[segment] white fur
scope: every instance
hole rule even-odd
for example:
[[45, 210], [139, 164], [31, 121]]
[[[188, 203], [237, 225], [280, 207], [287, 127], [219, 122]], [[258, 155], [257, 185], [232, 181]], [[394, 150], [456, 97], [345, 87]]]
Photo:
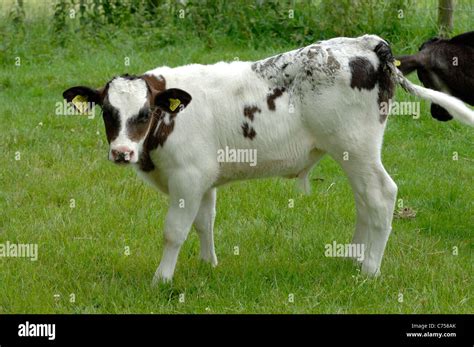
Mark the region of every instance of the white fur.
[[[132, 80], [120, 77], [118, 77], [109, 84], [108, 96], [110, 104], [118, 110], [119, 114], [121, 127], [118, 136], [110, 143], [109, 159], [111, 159], [111, 154], [112, 150], [122, 147], [128, 148], [135, 153], [138, 153], [141, 144], [130, 140], [127, 134], [127, 128], [125, 125], [128, 119], [136, 115], [143, 106], [148, 102], [147, 95], [147, 87], [145, 81], [142, 79], [136, 79]], [[135, 155], [130, 158], [130, 163], [136, 163], [139, 158]]]

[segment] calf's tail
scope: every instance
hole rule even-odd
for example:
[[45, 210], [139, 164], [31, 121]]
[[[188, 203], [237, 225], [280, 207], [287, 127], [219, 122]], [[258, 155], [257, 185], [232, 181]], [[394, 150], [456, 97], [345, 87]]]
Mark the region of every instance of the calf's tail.
[[444, 93], [430, 89], [414, 84], [407, 79], [400, 70], [396, 69], [395, 73], [397, 83], [406, 91], [411, 94], [431, 101], [431, 102], [439, 105], [446, 109], [454, 118], [463, 123], [474, 127], [474, 111], [467, 106], [460, 100], [454, 97]]

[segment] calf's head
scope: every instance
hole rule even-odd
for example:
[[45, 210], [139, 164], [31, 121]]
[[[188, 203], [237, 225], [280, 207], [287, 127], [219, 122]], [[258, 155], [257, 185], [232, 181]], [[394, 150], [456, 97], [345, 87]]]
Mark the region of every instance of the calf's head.
[[151, 75], [135, 76], [124, 75], [112, 79], [103, 88], [97, 89], [81, 86], [72, 87], [63, 92], [64, 99], [73, 104], [76, 109], [82, 112], [96, 105], [101, 106], [109, 148], [108, 158], [115, 163], [137, 163], [140, 159], [142, 143], [157, 123], [153, 118], [162, 118], [163, 113], [176, 114], [185, 108], [191, 100], [191, 96], [183, 90], [174, 88], [170, 89], [165, 89], [165, 80]]

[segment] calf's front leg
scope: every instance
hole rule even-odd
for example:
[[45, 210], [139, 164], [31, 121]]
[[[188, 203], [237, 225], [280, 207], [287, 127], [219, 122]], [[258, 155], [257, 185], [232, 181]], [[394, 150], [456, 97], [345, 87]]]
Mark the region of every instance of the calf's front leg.
[[180, 249], [187, 237], [198, 212], [204, 193], [207, 189], [200, 189], [197, 178], [195, 177], [188, 177], [184, 175], [176, 175], [173, 180], [169, 185], [169, 209], [166, 218], [164, 232], [164, 245], [162, 258], [153, 278], [153, 286], [160, 282], [168, 282], [172, 280]]

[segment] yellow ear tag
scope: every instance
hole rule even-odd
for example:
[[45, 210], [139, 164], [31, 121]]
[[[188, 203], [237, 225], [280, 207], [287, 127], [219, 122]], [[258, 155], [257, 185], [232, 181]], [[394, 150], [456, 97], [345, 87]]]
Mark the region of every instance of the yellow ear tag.
[[171, 98], [169, 99], [170, 105], [169, 107], [171, 111], [175, 111], [178, 106], [180, 106], [181, 103], [179, 99], [173, 99]]
[[87, 97], [80, 95], [76, 95], [72, 100], [72, 102], [74, 105], [79, 111], [82, 114], [86, 113], [86, 112], [88, 109], [88, 104]]
[[395, 60], [394, 63], [396, 67], [400, 66], [401, 64], [402, 63], [398, 60]]

